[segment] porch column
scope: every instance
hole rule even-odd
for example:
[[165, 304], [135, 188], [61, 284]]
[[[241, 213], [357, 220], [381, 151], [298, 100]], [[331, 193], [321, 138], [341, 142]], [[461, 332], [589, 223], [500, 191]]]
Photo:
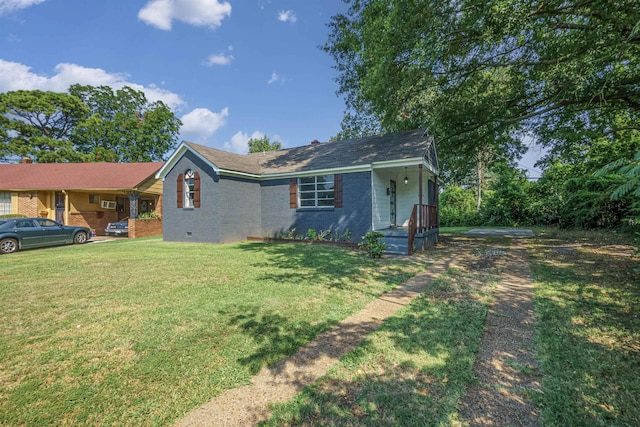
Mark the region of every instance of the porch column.
[[423, 166], [421, 163], [419, 166], [419, 204], [422, 205], [423, 203]]
[[438, 177], [436, 174], [434, 177], [434, 181], [435, 201], [436, 210], [435, 227], [439, 229], [439, 200], [438, 181]]
[[130, 203], [130, 208], [129, 219], [133, 219], [137, 218], [138, 214], [138, 205], [139, 193], [137, 192], [129, 192], [128, 195]]
[[423, 206], [423, 165], [419, 163], [419, 179], [418, 177], [419, 185], [419, 200], [418, 217], [418, 221], [419, 229], [423, 229], [425, 225], [425, 221], [422, 215], [423, 209], [422, 204]]

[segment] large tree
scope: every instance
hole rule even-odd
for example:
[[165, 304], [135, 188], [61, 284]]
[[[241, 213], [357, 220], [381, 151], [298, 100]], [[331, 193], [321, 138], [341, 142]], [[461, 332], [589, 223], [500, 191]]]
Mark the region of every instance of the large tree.
[[267, 151], [274, 151], [282, 149], [281, 143], [276, 141], [271, 142], [267, 136], [265, 136], [258, 138], [253, 138], [248, 141], [249, 153], [257, 153]]
[[69, 92], [83, 101], [90, 110], [89, 116], [80, 123], [74, 137], [77, 149], [81, 152], [89, 155], [96, 161], [132, 162], [137, 161], [162, 161], [166, 153], [175, 147], [181, 122], [162, 101], [149, 102], [144, 93], [126, 86], [114, 91], [111, 87], [105, 86], [94, 87], [90, 86], [72, 85]]
[[0, 158], [22, 157], [28, 156], [37, 162], [110, 161], [115, 162], [162, 161], [167, 152], [175, 147], [181, 123], [171, 110], [161, 101], [149, 102], [144, 93], [126, 86], [116, 91], [106, 85], [99, 87], [72, 85], [67, 93], [43, 92], [38, 90], [9, 92], [0, 94]]
[[522, 132], [532, 132], [542, 143], [552, 146], [563, 145], [568, 127], [594, 136], [617, 132], [616, 117], [623, 114], [631, 119], [624, 129], [639, 128], [640, 94], [640, 11], [635, 0], [552, 0], [541, 2], [522, 0], [461, 0], [454, 2], [442, 0], [353, 0], [347, 13], [334, 16], [330, 24], [331, 33], [324, 47], [335, 59], [340, 92], [348, 103], [342, 132], [354, 134], [378, 127], [384, 131], [422, 127], [437, 135], [445, 171], [471, 171], [479, 158], [490, 158], [495, 161], [512, 160], [520, 154]]
[[0, 94], [0, 112], [2, 116], [0, 123], [0, 137], [2, 141], [2, 156], [7, 157], [14, 156], [29, 157], [38, 162], [57, 162], [80, 161], [84, 159], [82, 154], [75, 151], [71, 138], [77, 125], [88, 114], [88, 108], [76, 97], [65, 93], [45, 92], [37, 90], [31, 91], [25, 91], [21, 90]]

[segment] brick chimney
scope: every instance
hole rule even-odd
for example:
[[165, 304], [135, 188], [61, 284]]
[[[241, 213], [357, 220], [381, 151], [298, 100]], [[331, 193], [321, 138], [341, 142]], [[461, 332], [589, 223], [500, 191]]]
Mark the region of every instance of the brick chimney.
[[311, 145], [316, 145], [321, 144], [320, 141], [319, 142], [316, 138], [315, 140], [311, 141]]
[[22, 164], [32, 164], [33, 162], [33, 160], [29, 157], [23, 157], [21, 161]]

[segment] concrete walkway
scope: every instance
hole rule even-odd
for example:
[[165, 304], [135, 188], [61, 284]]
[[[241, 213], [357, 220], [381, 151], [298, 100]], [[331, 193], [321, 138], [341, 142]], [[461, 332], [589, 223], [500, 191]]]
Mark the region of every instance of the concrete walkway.
[[541, 388], [538, 364], [534, 355], [535, 341], [534, 343], [535, 322], [533, 298], [533, 283], [532, 276], [528, 263], [528, 253], [525, 239], [512, 239], [511, 247], [503, 249], [508, 250], [509, 256], [505, 258], [501, 278], [493, 294], [493, 301], [486, 320], [484, 334], [474, 367], [474, 372], [479, 382], [468, 388], [460, 403], [462, 414], [470, 426], [524, 426], [531, 427], [540, 425], [538, 410], [531, 402], [527, 395], [539, 392]]
[[[334, 328], [323, 333], [296, 353], [275, 366], [262, 369], [252, 380], [252, 384], [229, 390], [210, 401], [176, 423], [177, 426], [251, 426], [269, 418], [268, 404], [286, 401], [317, 380], [342, 357], [354, 349], [387, 319], [427, 289], [431, 282], [456, 264], [463, 254], [459, 254], [438, 260], [423, 272], [369, 304], [360, 312], [342, 321]], [[520, 366], [528, 368], [536, 363], [532, 360], [533, 330], [532, 280], [527, 261], [526, 239], [514, 239], [512, 248], [504, 247], [505, 269], [494, 295], [494, 301], [487, 319], [482, 345], [474, 368], [480, 384], [471, 388], [461, 403], [462, 414], [470, 425], [521, 425], [532, 426], [537, 424], [537, 412], [523, 397], [522, 388], [533, 389], [539, 386], [535, 383], [527, 383], [518, 372]], [[513, 228], [486, 234], [483, 228], [481, 237], [496, 236], [512, 236]]]
[[493, 236], [498, 237], [534, 237], [533, 231], [529, 229], [513, 228], [476, 228], [463, 233], [467, 236], [482, 237], [489, 237]]
[[273, 367], [264, 368], [252, 380], [252, 384], [229, 390], [191, 413], [175, 425], [179, 426], [251, 426], [269, 418], [267, 404], [283, 402], [289, 399], [319, 378], [343, 356], [353, 350], [371, 333], [381, 326], [383, 321], [408, 304], [425, 290], [432, 281], [449, 268], [451, 259], [443, 259], [429, 266], [427, 271], [421, 273], [370, 303], [360, 312], [344, 320], [332, 329], [321, 334], [297, 353]]

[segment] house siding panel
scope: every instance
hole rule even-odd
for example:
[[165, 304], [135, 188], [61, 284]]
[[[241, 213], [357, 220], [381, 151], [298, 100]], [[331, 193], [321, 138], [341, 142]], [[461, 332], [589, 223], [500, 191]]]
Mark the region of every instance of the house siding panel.
[[[163, 194], [165, 208], [163, 214], [163, 240], [168, 241], [211, 242], [217, 243], [222, 241], [222, 234], [220, 218], [224, 208], [221, 193], [220, 178], [210, 166], [191, 153], [186, 153], [166, 176]], [[177, 208], [177, 198], [176, 184], [178, 175], [189, 169], [199, 172], [201, 180], [201, 208]]]
[[220, 181], [220, 195], [222, 210], [222, 215], [220, 220], [221, 232], [221, 242], [235, 242], [245, 240], [247, 236], [261, 236], [262, 232], [261, 227], [261, 210], [260, 206], [261, 200], [260, 183], [257, 181], [223, 176]]
[[373, 223], [374, 230], [384, 229], [390, 227], [390, 197], [387, 193], [387, 189], [390, 185], [390, 180], [396, 180], [397, 184], [397, 177], [385, 170], [380, 170], [373, 173]]
[[262, 227], [264, 236], [273, 236], [280, 232], [284, 232], [295, 227], [298, 234], [305, 234], [310, 227], [317, 231], [328, 230], [343, 232], [350, 229], [353, 241], [359, 241], [361, 236], [371, 230], [372, 219], [371, 200], [371, 172], [358, 172], [354, 173], [344, 174], [342, 179], [343, 207], [330, 209], [289, 209], [289, 179], [271, 180], [262, 183]]

